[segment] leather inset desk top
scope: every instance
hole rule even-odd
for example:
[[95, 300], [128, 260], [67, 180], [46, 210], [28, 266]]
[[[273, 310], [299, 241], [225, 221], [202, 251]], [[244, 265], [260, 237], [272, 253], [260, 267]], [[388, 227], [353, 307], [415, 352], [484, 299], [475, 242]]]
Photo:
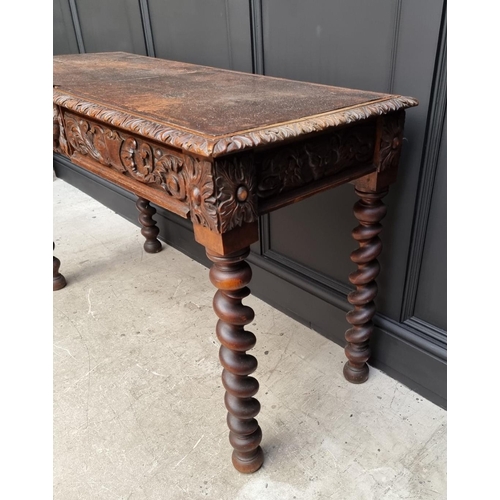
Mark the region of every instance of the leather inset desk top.
[[[109, 123], [113, 123], [131, 131], [138, 131], [123, 125], [127, 122], [140, 120], [143, 135], [198, 154], [215, 157], [225, 153], [257, 146], [348, 123], [357, 119], [383, 114], [416, 105], [416, 100], [391, 95], [308, 83], [232, 71], [123, 53], [100, 53], [54, 56], [54, 73], [55, 103]], [[99, 105], [100, 117], [91, 112], [89, 104]]]

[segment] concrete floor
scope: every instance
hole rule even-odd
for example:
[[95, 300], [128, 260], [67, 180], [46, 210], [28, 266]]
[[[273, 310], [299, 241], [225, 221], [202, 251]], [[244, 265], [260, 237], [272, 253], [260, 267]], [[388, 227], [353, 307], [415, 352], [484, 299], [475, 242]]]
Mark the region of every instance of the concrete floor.
[[214, 290], [208, 279], [207, 269], [169, 246], [153, 256], [142, 251], [143, 240], [138, 228], [61, 180], [54, 181], [54, 232], [56, 252], [69, 285], [54, 295], [54, 499], [58, 500], [235, 499], [239, 500], [338, 499], [343, 500], [446, 499], [446, 412], [374, 368], [368, 382], [357, 387], [346, 382], [342, 375], [343, 349], [255, 298], [245, 300], [257, 313], [251, 328], [259, 339], [253, 352], [260, 362], [256, 375], [262, 385], [257, 396], [263, 406], [258, 418], [263, 431], [264, 466], [254, 475], [241, 475], [232, 468], [226, 428], [214, 316], [211, 306]]

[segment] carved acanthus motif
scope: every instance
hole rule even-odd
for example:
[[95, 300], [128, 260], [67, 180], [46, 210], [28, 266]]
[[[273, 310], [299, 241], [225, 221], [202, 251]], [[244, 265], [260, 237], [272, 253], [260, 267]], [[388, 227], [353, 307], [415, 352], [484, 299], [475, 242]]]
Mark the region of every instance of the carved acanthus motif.
[[220, 228], [217, 212], [211, 162], [174, 152], [121, 132], [67, 113], [65, 118], [68, 140], [73, 150], [79, 154], [91, 157], [102, 165], [108, 166], [141, 182], [158, 186], [169, 196], [178, 200], [188, 206], [191, 220], [216, 231]]
[[286, 149], [281, 149], [278, 153], [266, 152], [258, 155], [257, 160], [260, 166], [258, 186], [257, 192], [259, 197], [266, 198], [304, 185], [335, 173], [349, 166], [366, 164], [372, 161], [375, 141], [375, 126], [373, 122], [365, 126], [354, 129], [347, 128], [331, 134], [293, 145]]
[[110, 143], [114, 142], [118, 147], [122, 141], [117, 132], [81, 118], [66, 113], [65, 118], [66, 132], [69, 144], [73, 149], [81, 154], [90, 156], [101, 164], [108, 166], [117, 166], [119, 171], [124, 172], [123, 165], [118, 166], [116, 161], [113, 161], [113, 148]]
[[304, 156], [297, 147], [292, 147], [272, 155], [266, 155], [262, 161], [262, 165], [258, 187], [258, 197], [268, 197], [274, 195], [305, 183], [307, 174], [303, 172], [302, 166], [304, 165]]
[[405, 119], [405, 112], [403, 110], [398, 113], [383, 118], [382, 132], [381, 139], [379, 157], [379, 163], [378, 170], [383, 171], [398, 167], [402, 147], [404, 123]]
[[221, 232], [226, 232], [245, 223], [255, 222], [258, 217], [257, 209], [256, 186], [253, 157], [234, 157], [221, 159], [216, 162], [216, 172], [217, 206], [220, 222]]

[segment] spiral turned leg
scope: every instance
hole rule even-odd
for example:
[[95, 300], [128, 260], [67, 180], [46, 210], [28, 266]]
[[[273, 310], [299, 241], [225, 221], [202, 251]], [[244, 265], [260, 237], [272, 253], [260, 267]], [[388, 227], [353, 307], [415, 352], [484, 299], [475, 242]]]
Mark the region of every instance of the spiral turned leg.
[[360, 224], [353, 230], [352, 235], [359, 244], [359, 248], [351, 253], [351, 260], [358, 266], [357, 271], [350, 274], [349, 279], [352, 284], [356, 286], [356, 290], [349, 293], [348, 300], [355, 308], [346, 314], [347, 321], [353, 326], [345, 332], [346, 344], [345, 351], [348, 361], [344, 366], [344, 376], [351, 383], [362, 383], [367, 380], [369, 371], [367, 363], [370, 356], [369, 340], [373, 330], [373, 324], [372, 319], [376, 311], [374, 300], [378, 290], [375, 280], [381, 270], [377, 258], [382, 249], [382, 243], [378, 236], [382, 229], [380, 221], [386, 214], [386, 208], [381, 199], [387, 194], [387, 190], [376, 193], [363, 192], [356, 189], [356, 194], [361, 198], [354, 206], [354, 213]]
[[256, 339], [254, 334], [243, 329], [254, 319], [254, 312], [250, 307], [242, 305], [242, 300], [249, 295], [250, 291], [246, 285], [250, 282], [252, 274], [251, 267], [243, 260], [249, 255], [249, 248], [223, 256], [212, 253], [207, 250], [207, 255], [214, 264], [210, 271], [210, 280], [217, 289], [213, 302], [214, 310], [219, 318], [216, 328], [217, 337], [221, 343], [219, 354], [220, 361], [223, 367], [222, 381], [226, 390], [225, 404], [228, 411], [227, 423], [230, 430], [229, 440], [233, 448], [232, 461], [235, 468], [242, 473], [252, 473], [259, 469], [263, 462], [263, 453], [260, 444], [262, 437], [262, 432], [255, 417], [260, 412], [260, 403], [253, 396], [258, 392], [259, 384], [255, 378], [248, 376], [257, 369], [257, 359], [253, 356], [245, 353], [255, 345]]
[[[60, 260], [54, 256], [53, 257], [53, 291], [59, 290], [65, 287], [66, 285], [66, 281], [63, 275], [59, 273], [60, 264]], [[53, 251], [55, 248], [55, 244], [53, 241]]]
[[156, 253], [162, 250], [162, 244], [157, 238], [159, 231], [158, 227], [156, 227], [156, 223], [151, 217], [156, 213], [156, 209], [150, 205], [149, 201], [139, 196], [136, 203], [136, 206], [140, 213], [139, 217], [139, 221], [142, 227], [141, 232], [145, 238], [144, 249], [147, 253]]

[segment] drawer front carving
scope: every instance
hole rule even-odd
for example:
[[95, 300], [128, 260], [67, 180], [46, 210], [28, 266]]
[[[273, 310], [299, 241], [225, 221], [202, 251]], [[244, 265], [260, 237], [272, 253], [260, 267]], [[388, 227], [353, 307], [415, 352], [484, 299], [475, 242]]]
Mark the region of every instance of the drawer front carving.
[[176, 202], [185, 206], [189, 210], [179, 211], [181, 215], [186, 213], [192, 221], [219, 233], [224, 233], [244, 224], [256, 221], [258, 217], [256, 190], [253, 160], [251, 155], [216, 159], [216, 163], [169, 149], [164, 146], [106, 125], [66, 111], [62, 113], [54, 106], [54, 149], [74, 160], [82, 157], [109, 168], [137, 181], [158, 190]]
[[259, 166], [258, 197], [266, 198], [286, 192], [332, 175], [346, 168], [365, 165], [373, 162], [376, 139], [376, 124], [374, 120], [364, 125], [341, 129], [334, 133], [291, 144], [276, 151], [266, 151], [256, 154], [256, 161]]
[[110, 168], [128, 177], [162, 191], [165, 195], [189, 207], [189, 215], [192, 221], [217, 231], [219, 227], [214, 189], [213, 167], [211, 162], [168, 149], [162, 146], [105, 125], [65, 111], [64, 116], [64, 129], [68, 145], [68, 157], [82, 155], [102, 165]]

